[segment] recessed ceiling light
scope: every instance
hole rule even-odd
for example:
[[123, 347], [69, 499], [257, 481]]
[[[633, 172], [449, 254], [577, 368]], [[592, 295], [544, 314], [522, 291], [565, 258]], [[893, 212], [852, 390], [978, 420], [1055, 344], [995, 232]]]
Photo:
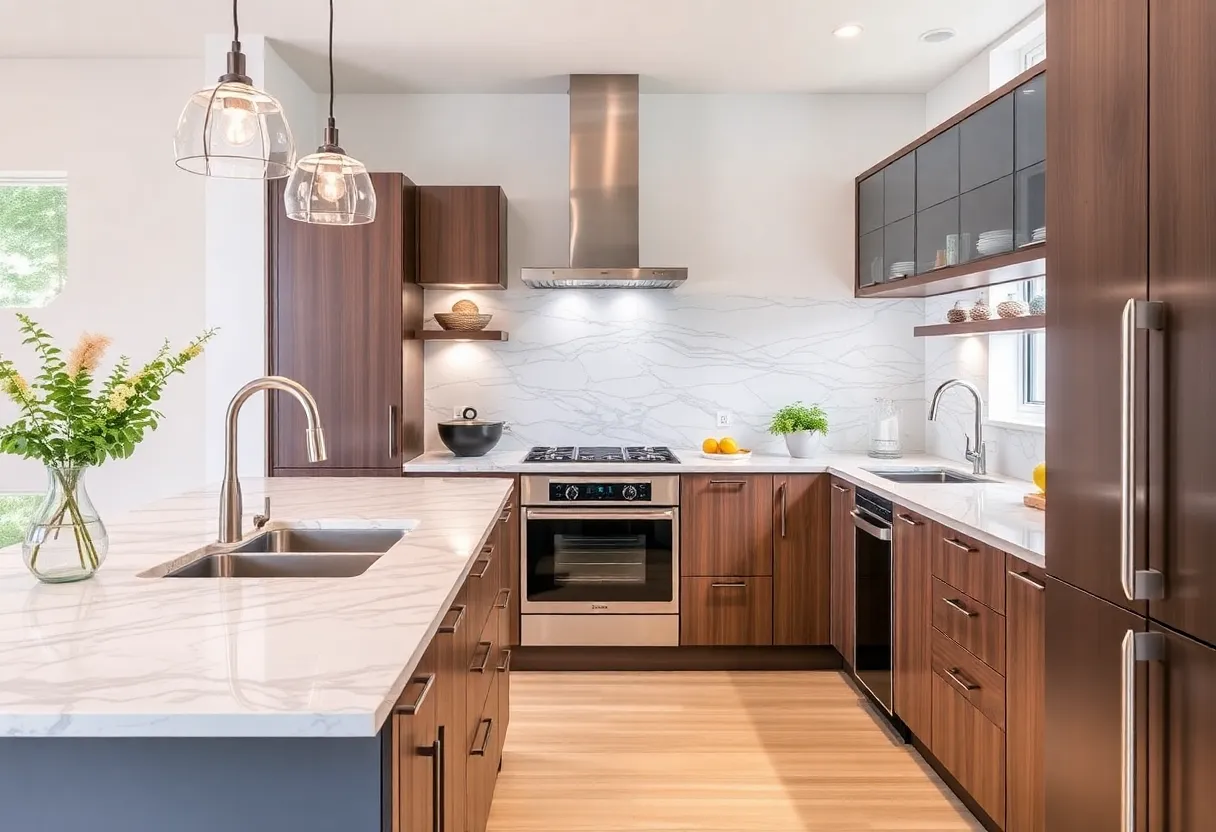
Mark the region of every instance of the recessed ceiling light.
[[835, 37], [843, 39], [850, 39], [858, 36], [862, 33], [863, 27], [859, 24], [853, 23], [849, 23], [840, 26], [833, 31]]
[[929, 30], [921, 34], [918, 38], [923, 42], [936, 44], [948, 41], [952, 39], [956, 36], [956, 31], [950, 28], [940, 28]]

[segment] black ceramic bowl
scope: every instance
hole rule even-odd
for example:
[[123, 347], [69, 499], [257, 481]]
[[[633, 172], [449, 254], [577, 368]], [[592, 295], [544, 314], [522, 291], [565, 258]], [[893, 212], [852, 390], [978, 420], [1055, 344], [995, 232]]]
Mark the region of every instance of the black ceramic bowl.
[[472, 408], [465, 408], [462, 419], [438, 423], [438, 429], [441, 440], [457, 457], [471, 457], [482, 456], [494, 448], [501, 439], [504, 423], [481, 420], [477, 418], [477, 411]]

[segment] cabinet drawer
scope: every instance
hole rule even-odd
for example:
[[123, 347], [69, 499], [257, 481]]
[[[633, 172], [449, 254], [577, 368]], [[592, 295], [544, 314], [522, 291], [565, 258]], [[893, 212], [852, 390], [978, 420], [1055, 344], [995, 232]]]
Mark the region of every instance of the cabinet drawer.
[[933, 703], [931, 751], [991, 818], [1003, 824], [1005, 817], [1005, 734], [987, 719], [949, 681], [934, 673], [932, 696]]
[[475, 712], [469, 721], [467, 739], [467, 828], [472, 832], [485, 832], [498, 770], [499, 732], [500, 728], [497, 710], [497, 694], [496, 685], [491, 685], [490, 695], [482, 708]]
[[934, 576], [967, 594], [999, 613], [1004, 613], [1005, 603], [1005, 579], [1004, 554], [975, 539], [959, 533], [940, 525], [934, 536], [932, 547], [932, 570]]
[[681, 477], [681, 574], [685, 576], [771, 576], [773, 559], [773, 477], [769, 475], [686, 475]]
[[932, 623], [935, 628], [979, 658], [1000, 674], [1005, 674], [1005, 617], [937, 578], [933, 580], [933, 596]]
[[936, 629], [933, 631], [932, 666], [934, 674], [957, 691], [999, 729], [1005, 730], [1005, 677], [1000, 674]]
[[498, 674], [498, 668], [502, 659], [501, 653], [502, 647], [500, 639], [498, 610], [493, 607], [490, 617], [484, 624], [479, 636], [472, 647], [468, 668], [468, 707], [470, 715], [483, 710], [491, 686]]
[[703, 577], [682, 579], [680, 619], [681, 646], [772, 645], [772, 579], [767, 577], [736, 577]]
[[470, 610], [475, 630], [480, 630], [488, 619], [503, 585], [501, 565], [503, 558], [498, 532], [491, 534], [478, 557], [471, 568], [468, 578], [470, 590]]

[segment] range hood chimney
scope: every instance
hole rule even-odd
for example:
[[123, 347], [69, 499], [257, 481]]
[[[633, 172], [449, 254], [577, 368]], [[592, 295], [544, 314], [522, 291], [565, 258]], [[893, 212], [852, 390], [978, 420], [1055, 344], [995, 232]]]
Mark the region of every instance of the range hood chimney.
[[639, 266], [639, 91], [637, 75], [574, 75], [570, 76], [570, 262], [568, 267], [522, 268], [520, 277], [526, 285], [536, 288], [674, 288], [687, 280], [687, 268], [648, 268]]

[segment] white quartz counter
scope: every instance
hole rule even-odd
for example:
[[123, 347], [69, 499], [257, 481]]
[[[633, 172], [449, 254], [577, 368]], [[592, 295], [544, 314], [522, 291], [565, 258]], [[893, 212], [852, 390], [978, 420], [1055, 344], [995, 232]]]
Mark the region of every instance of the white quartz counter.
[[826, 454], [820, 458], [802, 460], [774, 454], [755, 454], [745, 461], [709, 460], [694, 449], [674, 449], [681, 462], [677, 464], [618, 463], [522, 463], [522, 451], [493, 452], [482, 457], [459, 458], [443, 451], [424, 454], [404, 466], [405, 473], [533, 473], [538, 474], [709, 473], [808, 473], [829, 472], [886, 497], [907, 508], [1040, 567], [1045, 567], [1045, 513], [1024, 507], [1022, 497], [1037, 490], [1031, 483], [992, 475], [990, 483], [928, 484], [897, 483], [876, 476], [867, 469], [903, 466], [942, 466], [964, 471], [969, 469], [949, 460], [917, 453], [888, 463], [859, 454]]
[[511, 485], [502, 479], [291, 479], [244, 481], [247, 531], [266, 494], [272, 499], [272, 527], [351, 520], [367, 525], [401, 526], [405, 520], [419, 524], [362, 575], [350, 578], [209, 580], [140, 578], [137, 573], [216, 540], [218, 489], [188, 493], [108, 521], [111, 543], [107, 561], [94, 579], [75, 584], [41, 585], [22, 566], [19, 546], [0, 552], [0, 736], [287, 736], [310, 737], [375, 736], [451, 604], [505, 503]]

